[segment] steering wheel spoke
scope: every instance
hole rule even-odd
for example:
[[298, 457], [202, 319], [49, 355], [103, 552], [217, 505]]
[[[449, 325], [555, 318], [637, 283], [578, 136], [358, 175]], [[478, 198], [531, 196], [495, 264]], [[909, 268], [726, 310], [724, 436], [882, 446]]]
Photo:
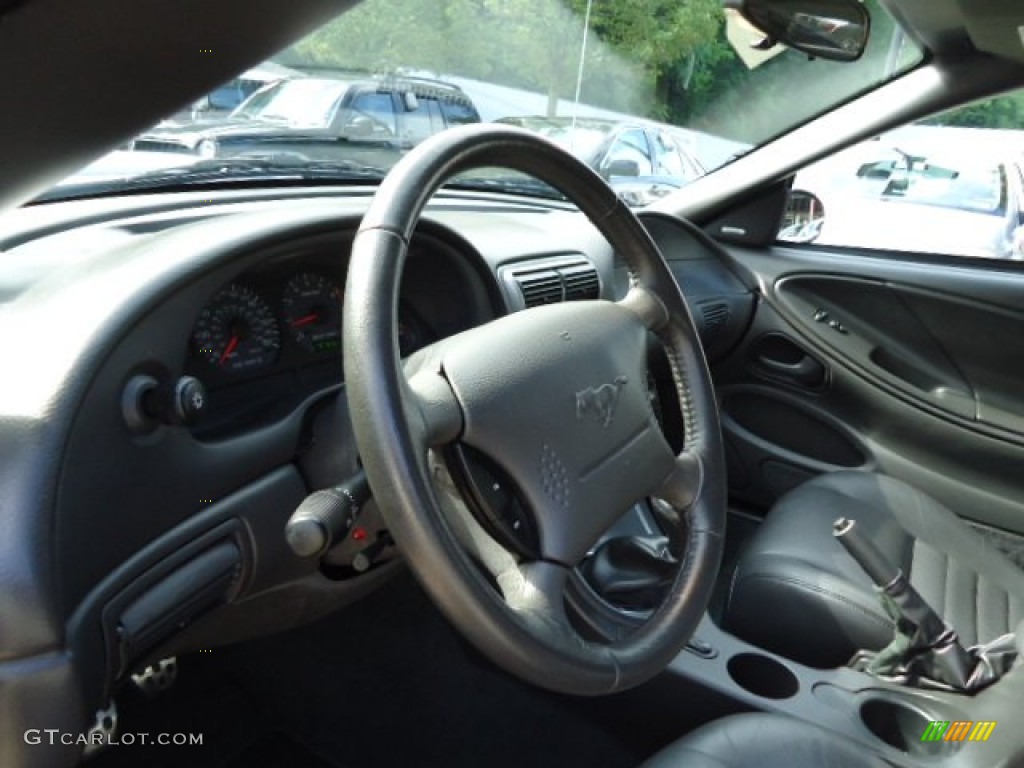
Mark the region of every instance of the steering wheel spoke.
[[563, 566], [543, 561], [529, 561], [498, 576], [498, 582], [508, 606], [518, 613], [541, 617], [546, 621], [561, 625], [565, 630], [570, 628], [564, 604], [565, 590], [569, 573], [568, 569]]
[[684, 451], [676, 457], [669, 472], [655, 496], [667, 502], [677, 510], [686, 510], [693, 504], [694, 500], [700, 496], [703, 482], [703, 465], [699, 455], [689, 451]]
[[635, 315], [647, 329], [655, 333], [659, 333], [668, 325], [670, 317], [667, 309], [664, 304], [653, 291], [637, 283], [632, 286], [626, 296], [617, 303]]
[[436, 448], [450, 443], [457, 439], [463, 428], [463, 413], [455, 393], [447, 380], [441, 373], [423, 369], [408, 378], [408, 387], [410, 391], [409, 406], [420, 418], [422, 431], [420, 436], [425, 448]]

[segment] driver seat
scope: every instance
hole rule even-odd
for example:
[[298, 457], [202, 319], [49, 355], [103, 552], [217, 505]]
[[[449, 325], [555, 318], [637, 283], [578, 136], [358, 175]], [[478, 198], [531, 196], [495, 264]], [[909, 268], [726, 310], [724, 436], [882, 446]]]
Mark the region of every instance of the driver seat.
[[667, 747], [643, 764], [643, 768], [792, 768], [889, 768], [889, 764], [851, 740], [838, 736], [810, 723], [779, 715], [763, 713], [748, 713], [725, 717], [702, 726]]

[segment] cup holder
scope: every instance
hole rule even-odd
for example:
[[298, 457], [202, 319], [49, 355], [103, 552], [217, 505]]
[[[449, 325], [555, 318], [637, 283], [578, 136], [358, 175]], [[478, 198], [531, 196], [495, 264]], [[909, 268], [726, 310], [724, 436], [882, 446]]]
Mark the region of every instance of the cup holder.
[[864, 724], [873, 735], [890, 746], [907, 754], [924, 755], [936, 755], [948, 752], [953, 748], [954, 743], [941, 741], [933, 742], [921, 740], [928, 726], [935, 718], [912, 705], [902, 701], [892, 699], [872, 698], [864, 702], [860, 708], [860, 715]]
[[727, 662], [727, 670], [733, 681], [745, 690], [758, 696], [773, 699], [785, 699], [793, 696], [799, 691], [799, 681], [793, 672], [783, 664], [770, 657], [761, 654], [748, 652], [735, 655]]

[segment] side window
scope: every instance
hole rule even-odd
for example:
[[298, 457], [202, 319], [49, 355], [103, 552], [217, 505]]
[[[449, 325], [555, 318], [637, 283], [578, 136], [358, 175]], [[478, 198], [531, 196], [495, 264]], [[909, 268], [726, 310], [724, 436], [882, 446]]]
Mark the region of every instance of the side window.
[[266, 85], [266, 81], [240, 78], [237, 82], [240, 90], [242, 99], [247, 98], [258, 90]]
[[690, 181], [702, 175], [696, 164], [687, 154], [686, 150], [671, 136], [663, 131], [655, 131], [653, 135], [655, 174], [679, 178], [685, 181]]
[[236, 116], [254, 117], [262, 112], [270, 103], [279, 92], [282, 86], [280, 82], [262, 88], [256, 91], [249, 97], [239, 105], [235, 113]]
[[208, 99], [209, 108], [215, 110], [229, 111], [237, 107], [245, 97], [238, 80], [233, 80], [210, 92]]
[[447, 125], [452, 126], [479, 122], [480, 118], [475, 109], [471, 104], [459, 101], [449, 100], [442, 100], [440, 104], [443, 115], [445, 116]]
[[403, 137], [414, 145], [445, 128], [444, 119], [439, 105], [436, 99], [419, 95], [416, 99], [416, 108], [403, 113]]
[[359, 94], [352, 102], [351, 109], [353, 116], [349, 117], [350, 121], [361, 116], [370, 118], [376, 124], [372, 133], [382, 133], [381, 128], [386, 128], [389, 135], [394, 135], [396, 130], [395, 109], [393, 98], [391, 92], [373, 92], [368, 91]]
[[[624, 132], [614, 141], [607, 154], [602, 166], [608, 175], [619, 175], [626, 176], [631, 175], [648, 176], [653, 174], [653, 165], [650, 155], [646, 137], [643, 131], [638, 129], [632, 129]], [[631, 168], [633, 163], [636, 168], [636, 173], [627, 173], [626, 168]]]
[[1019, 129], [1024, 128], [1024, 92], [978, 104], [878, 136], [816, 163], [795, 175], [790, 203], [777, 239], [781, 241], [898, 253], [903, 252], [995, 259], [1024, 259], [1024, 193], [1021, 182], [1024, 143]]

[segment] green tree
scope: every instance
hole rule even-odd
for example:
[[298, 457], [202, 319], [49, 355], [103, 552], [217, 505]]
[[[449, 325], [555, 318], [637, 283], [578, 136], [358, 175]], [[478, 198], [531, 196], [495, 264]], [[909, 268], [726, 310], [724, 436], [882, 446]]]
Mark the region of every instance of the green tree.
[[[485, 79], [544, 92], [547, 96], [547, 113], [555, 115], [559, 100], [574, 94], [582, 42], [586, 0], [442, 0], [433, 3], [405, 0], [369, 0], [296, 45], [279, 59], [285, 64], [392, 72], [399, 68], [421, 69]], [[591, 38], [585, 63], [585, 85], [591, 101], [615, 108], [642, 111], [660, 99], [642, 97], [644, 91], [664, 98], [680, 85], [680, 72], [694, 65], [706, 41], [714, 36], [723, 16], [718, 0], [633, 0], [627, 3], [594, 0], [591, 22]], [[510, 49], [518, 52], [513, 62], [505, 55]]]
[[924, 123], [932, 125], [997, 129], [1024, 129], [1024, 93], [1020, 92], [980, 102], [930, 118]]
[[[457, 71], [468, 61], [474, 62], [474, 76], [486, 76], [488, 53], [476, 28], [481, 0], [445, 0], [441, 2], [411, 2], [407, 0], [371, 0], [360, 5], [296, 44], [279, 58], [282, 63], [300, 66], [315, 66], [389, 73], [401, 68], [421, 69], [438, 72]], [[458, 40], [458, 45], [451, 45], [450, 40]]]
[[[639, 62], [654, 85], [657, 103], [665, 104], [675, 92], [687, 88], [702, 49], [717, 36], [724, 19], [720, 0], [636, 0], [626, 3], [594, 0], [592, 24], [598, 35], [617, 49], [627, 53], [635, 61]], [[578, 8], [587, 6], [585, 0], [573, 0]]]

